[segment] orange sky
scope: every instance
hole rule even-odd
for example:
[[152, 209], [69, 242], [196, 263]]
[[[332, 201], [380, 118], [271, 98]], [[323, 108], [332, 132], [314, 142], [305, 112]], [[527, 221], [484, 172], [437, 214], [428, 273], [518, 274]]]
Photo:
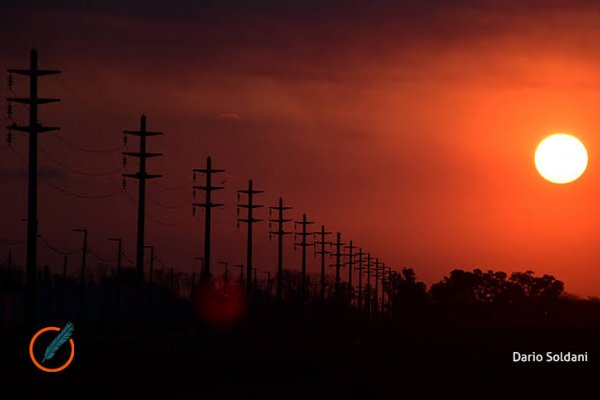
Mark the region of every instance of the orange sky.
[[[416, 2], [341, 5], [333, 0], [314, 7], [264, 1], [264, 7], [240, 7], [234, 0], [226, 6], [185, 3], [190, 12], [151, 6], [139, 14], [136, 2], [122, 8], [116, 1], [111, 10], [87, 9], [65, 1], [60, 9], [43, 10], [17, 6], [4, 10], [0, 32], [4, 40], [0, 60], [1, 69], [26, 66], [28, 48], [38, 46], [43, 66], [63, 69], [63, 75], [43, 80], [45, 93], [64, 99], [60, 105], [45, 106], [42, 122], [63, 127], [61, 135], [72, 142], [92, 148], [116, 148], [122, 143], [121, 130], [136, 128], [138, 114], [146, 112], [151, 129], [164, 130], [165, 137], [151, 140], [150, 149], [167, 153], [164, 158], [150, 161], [150, 171], [165, 173], [163, 184], [185, 188], [170, 192], [150, 184], [150, 196], [161, 203], [186, 207], [170, 211], [149, 203], [151, 218], [182, 224], [167, 226], [149, 222], [147, 244], [155, 244], [162, 261], [188, 269], [202, 252], [200, 218], [191, 219], [191, 168], [200, 167], [209, 153], [217, 166], [227, 169], [226, 190], [218, 195], [228, 207], [215, 215], [215, 257], [236, 263], [244, 260], [244, 234], [235, 230], [235, 193], [250, 177], [265, 191], [264, 202], [272, 206], [280, 194], [294, 207], [294, 219], [303, 213], [368, 250], [396, 268], [410, 266], [429, 284], [456, 268], [491, 268], [507, 271], [531, 269], [539, 273], [550, 273], [565, 281], [568, 292], [600, 296], [600, 254], [595, 243], [600, 236], [600, 177], [596, 162], [599, 152], [600, 57], [592, 51], [599, 46], [600, 9], [583, 2], [553, 2], [545, 8], [526, 3], [508, 7], [499, 2], [467, 2], [455, 7], [436, 0], [425, 7]], [[106, 237], [123, 235], [129, 255], [133, 255], [135, 214], [124, 193], [107, 200], [79, 201], [40, 183], [40, 233], [65, 251], [77, 248], [80, 237], [69, 232], [72, 227], [89, 227], [92, 250], [107, 257], [114, 252]], [[575, 183], [558, 186], [545, 181], [536, 173], [532, 158], [536, 145], [547, 133], [566, 132], [578, 136], [587, 147], [590, 161], [587, 172]], [[24, 237], [26, 184], [21, 163], [5, 149], [0, 155], [0, 190], [4, 212], [0, 222], [0, 239]], [[91, 172], [112, 171], [122, 163], [119, 152], [96, 155], [74, 151], [49, 134], [41, 140], [43, 150], [75, 168]], [[71, 174], [41, 155], [44, 178], [78, 193], [108, 193], [120, 188], [119, 175], [91, 180]], [[267, 240], [265, 224], [257, 229], [257, 267], [268, 269], [275, 263], [275, 246]], [[60, 259], [41, 246], [42, 261], [57, 265]], [[301, 255], [288, 248], [288, 265], [296, 267]], [[15, 149], [25, 155], [25, 137], [15, 138]], [[16, 92], [25, 95], [25, 82], [17, 81]], [[24, 248], [15, 246], [16, 258], [22, 262]]]

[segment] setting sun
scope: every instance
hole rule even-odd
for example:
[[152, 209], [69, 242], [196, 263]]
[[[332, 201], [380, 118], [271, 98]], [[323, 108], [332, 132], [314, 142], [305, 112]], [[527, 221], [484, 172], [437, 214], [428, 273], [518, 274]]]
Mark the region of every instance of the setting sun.
[[582, 142], [574, 136], [567, 134], [559, 133], [546, 137], [538, 146], [535, 152], [535, 164], [538, 171], [542, 177], [551, 182], [559, 184], [563, 184], [572, 182], [579, 178], [586, 169], [588, 162], [588, 157], [587, 152]]

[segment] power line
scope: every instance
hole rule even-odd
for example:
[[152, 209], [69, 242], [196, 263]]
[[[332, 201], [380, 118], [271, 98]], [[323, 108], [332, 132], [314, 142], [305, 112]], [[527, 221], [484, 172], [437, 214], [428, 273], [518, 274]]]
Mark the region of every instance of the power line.
[[189, 206], [187, 204], [181, 205], [168, 205], [161, 202], [157, 200], [150, 196], [148, 196], [148, 197], [152, 203], [163, 209], [172, 210], [177, 210], [181, 209], [186, 208]]
[[172, 186], [164, 185], [158, 181], [154, 183], [156, 184], [155, 185], [165, 190], [172, 191], [180, 191], [187, 190], [190, 188], [187, 186]]
[[56, 134], [52, 136], [57, 138], [68, 146], [81, 151], [88, 153], [104, 154], [109, 153], [119, 153], [123, 151], [123, 147], [117, 147], [101, 149], [95, 149], [87, 148], [69, 141], [60, 135]]
[[54, 184], [50, 181], [44, 180], [44, 184], [45, 183], [54, 189], [62, 193], [70, 196], [75, 198], [84, 199], [105, 199], [109, 198], [114, 197], [119, 194], [123, 190], [119, 189], [113, 192], [100, 194], [84, 194], [72, 192]]
[[27, 242], [25, 241], [27, 240], [11, 239], [0, 239], [0, 243], [7, 245], [21, 245]]
[[77, 254], [77, 251], [69, 252], [65, 252], [58, 249], [54, 246], [49, 243], [42, 235], [38, 235], [38, 237], [42, 243], [46, 245], [49, 249], [57, 254], [65, 256], [69, 256]]
[[180, 225], [190, 218], [186, 216], [177, 221], [169, 222], [164, 221], [157, 219], [150, 214], [148, 212], [148, 216], [151, 221], [157, 224], [165, 226], [173, 226]]
[[90, 255], [91, 255], [98, 260], [107, 263], [111, 263], [115, 261], [114, 259], [108, 259], [101, 256], [96, 253], [88, 247], [88, 251]]
[[[116, 190], [115, 192], [100, 194], [86, 194], [76, 193], [63, 188], [53, 183], [46, 179], [44, 179], [43, 182], [51, 187], [56, 190], [67, 195], [77, 198], [84, 199], [104, 199], [108, 198], [113, 197], [120, 193], [121, 189]], [[27, 164], [26, 160], [12, 147], [10, 147], [13, 153], [25, 164]]]
[[91, 173], [75, 168], [69, 166], [64, 163], [56, 158], [46, 151], [40, 148], [41, 153], [45, 155], [49, 159], [53, 162], [74, 173], [75, 174], [84, 176], [89, 177], [96, 178], [109, 176], [117, 174], [121, 172], [123, 168], [119, 167], [111, 171], [96, 173]]

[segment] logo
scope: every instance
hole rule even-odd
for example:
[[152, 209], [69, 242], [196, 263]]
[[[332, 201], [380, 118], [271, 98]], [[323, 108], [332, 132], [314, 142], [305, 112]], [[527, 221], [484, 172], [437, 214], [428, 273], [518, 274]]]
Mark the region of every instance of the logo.
[[[49, 373], [56, 373], [62, 371], [68, 367], [74, 359], [75, 351], [75, 346], [72, 337], [74, 327], [72, 323], [68, 322], [62, 330], [57, 327], [51, 326], [40, 329], [31, 339], [29, 347], [29, 354], [32, 361], [35, 366], [42, 371]], [[44, 366], [44, 364], [51, 364], [47, 362], [53, 360], [57, 352], [61, 354], [66, 352], [59, 352], [59, 350], [68, 342], [70, 349], [70, 353], [63, 364], [55, 367]], [[36, 341], [41, 337], [50, 340], [47, 336], [51, 335], [47, 332], [58, 332], [46, 347], [41, 360], [41, 362], [37, 360], [41, 357], [36, 357], [35, 352], [39, 352], [39, 348], [34, 351]]]

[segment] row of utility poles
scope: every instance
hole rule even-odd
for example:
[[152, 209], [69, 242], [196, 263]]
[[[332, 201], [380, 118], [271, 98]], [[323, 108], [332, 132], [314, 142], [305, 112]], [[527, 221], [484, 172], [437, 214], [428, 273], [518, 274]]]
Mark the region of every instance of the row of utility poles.
[[[293, 245], [301, 247], [301, 270], [300, 295], [303, 303], [307, 298], [307, 247], [315, 247], [315, 254], [320, 255], [320, 299], [326, 298], [326, 255], [334, 256], [335, 273], [334, 298], [341, 296], [341, 268], [348, 266], [348, 284], [352, 292], [354, 266], [358, 263], [358, 307], [371, 310], [373, 301], [376, 310], [378, 304], [379, 282], [389, 281], [390, 270], [376, 258], [373, 272], [370, 254], [366, 253], [367, 259], [365, 265], [363, 249], [359, 249], [358, 254], [352, 241], [347, 245], [341, 241], [341, 233], [337, 231], [335, 242], [330, 242], [327, 237], [333, 233], [327, 231], [322, 224], [320, 231], [310, 232], [307, 228], [314, 223], [303, 214], [302, 219], [294, 222], [295, 227], [301, 228], [293, 234], [297, 240]], [[27, 105], [29, 110], [29, 123], [24, 127], [13, 122], [7, 129], [28, 133], [29, 140], [27, 240], [26, 307], [28, 321], [32, 321], [35, 314], [35, 291], [37, 271], [38, 207], [38, 134], [58, 130], [58, 127], [46, 127], [39, 123], [38, 106], [59, 101], [55, 98], [39, 98], [38, 77], [61, 73], [57, 70], [39, 69], [38, 64], [38, 53], [34, 48], [30, 54], [30, 65], [28, 69], [9, 69], [9, 86], [12, 91], [12, 74], [29, 76], [29, 97], [8, 97], [9, 104], [20, 103]], [[164, 154], [148, 151], [148, 138], [162, 135], [162, 132], [148, 130], [146, 115], [141, 115], [138, 130], [124, 130], [125, 139], [129, 136], [138, 137], [139, 151], [123, 151], [123, 158], [131, 157], [139, 159], [139, 168], [136, 173], [123, 173], [124, 186], [127, 178], [138, 180], [137, 217], [137, 236], [135, 258], [136, 284], [136, 303], [141, 305], [143, 301], [145, 253], [146, 248], [151, 250], [149, 283], [152, 283], [154, 247], [145, 245], [146, 197], [147, 181], [158, 178], [163, 175], [148, 173], [147, 160]], [[194, 179], [197, 173], [204, 174], [204, 185], [193, 185], [194, 195], [198, 189], [204, 193], [204, 202], [192, 202], [193, 209], [204, 208], [204, 251], [200, 280], [209, 280], [211, 276], [211, 239], [212, 209], [224, 206], [213, 201], [213, 192], [224, 189], [213, 184], [214, 175], [225, 171], [213, 168], [212, 161], [208, 156], [205, 168], [193, 169]], [[246, 261], [245, 268], [247, 293], [252, 293], [257, 274], [253, 264], [253, 225], [264, 220], [256, 217], [255, 211], [265, 206], [258, 203], [256, 197], [264, 191], [254, 188], [253, 181], [249, 179], [247, 188], [238, 190], [238, 223], [245, 223], [247, 227]], [[285, 212], [291, 210], [280, 197], [278, 204], [268, 209], [277, 214], [268, 221], [275, 226], [268, 233], [277, 236], [276, 298], [283, 299], [284, 254], [284, 237], [292, 233], [285, 230], [285, 224], [293, 220], [285, 217]], [[87, 259], [87, 229], [75, 229], [83, 235], [82, 263], [80, 277], [80, 303], [83, 304], [83, 291]], [[121, 273], [122, 239], [110, 238], [118, 244], [117, 273]], [[367, 277], [367, 283], [363, 291], [363, 272]], [[239, 217], [240, 209], [246, 209], [245, 217]], [[266, 272], [269, 288], [271, 285], [271, 274]], [[371, 282], [372, 274], [375, 279], [374, 296]], [[241, 269], [241, 277], [244, 273], [244, 266], [235, 265]], [[241, 203], [241, 196], [245, 196], [245, 201]]]

